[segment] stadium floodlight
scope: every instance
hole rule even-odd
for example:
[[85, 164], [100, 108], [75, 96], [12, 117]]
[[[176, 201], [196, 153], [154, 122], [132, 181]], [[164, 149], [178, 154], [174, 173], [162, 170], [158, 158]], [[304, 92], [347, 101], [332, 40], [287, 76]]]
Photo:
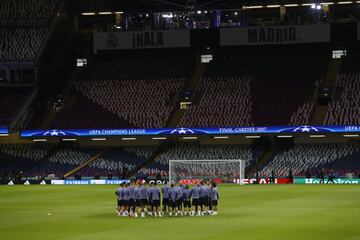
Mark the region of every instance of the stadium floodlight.
[[228, 136], [214, 136], [214, 139], [227, 139], [230, 137]]
[[198, 138], [196, 137], [188, 136], [190, 137], [184, 137], [181, 139], [188, 140], [193, 140]]
[[97, 141], [104, 141], [108, 139], [104, 138], [93, 138], [90, 140]]
[[243, 9], [256, 9], [263, 8], [263, 6], [259, 5], [255, 5], [253, 6], [243, 6]]
[[123, 14], [125, 12], [121, 11], [116, 11], [113, 13], [118, 14]]
[[114, 13], [110, 12], [100, 12], [97, 14], [102, 15], [110, 15]]
[[252, 139], [258, 138], [262, 137], [258, 135], [253, 135], [251, 136], [245, 136], [245, 138]]
[[120, 139], [123, 139], [121, 140], [128, 141], [132, 141], [137, 139], [133, 137], [125, 137]]
[[281, 138], [291, 138], [294, 136], [290, 135], [279, 135], [276, 137]]
[[33, 139], [34, 142], [45, 142], [48, 140], [46, 139]]
[[324, 135], [310, 135], [311, 138], [323, 138], [326, 136]]
[[351, 4], [354, 2], [350, 1], [340, 1], [342, 2], [338, 2], [338, 4]]
[[324, 2], [320, 3], [320, 5], [333, 5], [335, 3], [333, 2]]
[[62, 141], [76, 141], [76, 139], [74, 138], [66, 138], [62, 139]]
[[270, 8], [277, 8], [281, 6], [279, 5], [268, 5], [265, 7]]
[[210, 181], [214, 181], [224, 183], [237, 183], [241, 184], [244, 178], [245, 170], [245, 164], [246, 160], [238, 159], [216, 159], [212, 160], [169, 160], [169, 183], [175, 182], [176, 183], [180, 182], [188, 184], [193, 184], [199, 181], [206, 180]]
[[296, 7], [300, 5], [298, 4], [286, 4], [283, 6], [288, 7]]
[[9, 134], [0, 134], [0, 138], [1, 137], [9, 136]]
[[342, 136], [347, 137], [359, 137], [359, 135], [357, 134], [345, 134]]
[[313, 3], [304, 3], [300, 5], [304, 6], [312, 6], [316, 4]]
[[151, 139], [156, 140], [165, 140], [168, 138], [166, 137], [154, 137]]
[[97, 13], [93, 12], [86, 12], [82, 13], [82, 15], [87, 16], [91, 15], [95, 15]]

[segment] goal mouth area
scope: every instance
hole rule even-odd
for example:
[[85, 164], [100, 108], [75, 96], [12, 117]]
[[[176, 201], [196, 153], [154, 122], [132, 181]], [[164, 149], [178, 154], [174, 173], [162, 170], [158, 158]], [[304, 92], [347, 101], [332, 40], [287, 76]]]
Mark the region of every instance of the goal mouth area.
[[189, 159], [183, 160], [177, 159], [170, 159], [169, 162], [169, 183], [196, 184], [202, 181], [209, 181], [219, 183], [233, 183], [239, 184], [244, 177], [245, 169], [245, 161], [249, 161], [244, 159]]

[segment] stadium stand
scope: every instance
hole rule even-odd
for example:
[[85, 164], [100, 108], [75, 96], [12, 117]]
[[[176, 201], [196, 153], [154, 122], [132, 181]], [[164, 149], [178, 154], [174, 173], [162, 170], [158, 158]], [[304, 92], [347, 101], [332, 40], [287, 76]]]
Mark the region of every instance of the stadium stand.
[[43, 162], [38, 165], [30, 171], [25, 173], [28, 175], [37, 176], [47, 176], [50, 174], [55, 174], [55, 176], [60, 177], [77, 166], [91, 158], [91, 156], [95, 154], [95, 151], [91, 150], [87, 151], [88, 150], [77, 150], [69, 148], [63, 148], [55, 154], [48, 159], [48, 161]]
[[79, 173], [83, 176], [96, 176], [94, 175], [102, 176], [106, 176], [110, 174], [114, 176], [121, 176], [127, 172], [132, 171], [145, 162], [151, 155], [155, 149], [154, 147], [125, 147], [122, 149], [113, 149], [108, 151], [104, 154], [98, 159], [86, 167], [82, 169]]
[[[125, 147], [122, 149], [113, 149], [106, 152], [99, 158], [80, 170], [75, 174], [87, 177], [104, 176], [111, 174], [114, 176], [118, 176], [125, 171], [131, 171], [141, 164], [151, 155], [154, 150], [154, 147]], [[55, 176], [60, 177], [88, 160], [97, 153], [95, 150], [86, 150], [76, 149], [69, 147], [64, 147], [53, 155], [46, 161], [40, 163], [30, 170], [24, 173], [28, 176], [47, 176], [50, 174], [55, 174]]]
[[14, 172], [25, 171], [32, 168], [35, 163], [45, 157], [48, 152], [50, 148], [50, 144], [14, 144], [8, 145], [3, 143], [0, 147], [0, 166], [1, 172], [6, 172], [10, 173]]
[[348, 161], [351, 159], [356, 159], [354, 153], [358, 157], [360, 153], [360, 146], [357, 144], [298, 144], [289, 149], [278, 149], [274, 154], [272, 158], [260, 171], [260, 175], [264, 176], [268, 176], [273, 169], [277, 176], [287, 176], [289, 170], [291, 169], [295, 175], [304, 175], [307, 169], [312, 169], [313, 171], [321, 169], [325, 169], [326, 171], [333, 170], [339, 175], [344, 174], [349, 172], [356, 173], [359, 171], [359, 166], [358, 161]]
[[323, 124], [334, 125], [341, 125], [341, 124], [345, 125], [360, 124], [360, 117], [359, 119], [360, 111], [360, 94], [359, 96], [360, 88], [360, 73], [343, 73], [338, 76], [336, 84], [336, 91], [340, 94], [334, 101], [330, 102], [327, 114]]
[[196, 127], [216, 126], [220, 127], [225, 126], [247, 126], [251, 125], [251, 108], [250, 85], [250, 77], [206, 77], [201, 79], [201, 81], [197, 89], [203, 96], [198, 105], [192, 105], [182, 120], [179, 126]]
[[98, 127], [99, 120], [103, 118], [101, 127], [164, 127], [173, 108], [172, 101], [184, 86], [191, 71], [192, 63], [181, 58], [177, 59], [167, 58], [155, 60], [151, 59], [120, 61], [110, 57], [104, 59], [100, 57], [94, 63], [89, 65], [87, 69], [82, 75], [81, 79], [75, 82], [74, 94], [78, 97], [73, 106], [64, 109], [57, 117], [51, 126], [58, 128], [71, 126], [74, 128], [81, 126], [94, 127]]
[[[321, 55], [306, 55], [294, 57], [290, 56], [267, 57], [269, 56], [249, 57], [234, 57], [231, 59], [221, 59], [212, 61], [209, 65], [208, 70], [198, 86], [197, 90], [203, 96], [198, 105], [194, 104], [185, 115], [181, 123], [182, 126], [225, 126], [280, 125], [290, 125], [295, 124], [302, 125], [309, 124], [311, 119], [314, 103], [314, 88], [316, 84], [322, 77], [326, 69], [329, 59]], [[306, 71], [298, 67], [301, 64], [305, 65]]]
[[30, 93], [31, 90], [27, 88], [0, 88], [0, 125], [10, 125], [12, 121], [15, 117], [18, 112], [25, 102]]
[[36, 56], [41, 45], [47, 33], [47, 27], [53, 12], [54, 12], [56, 6], [57, 0], [27, 0], [23, 1], [19, 0], [1, 0], [0, 5], [0, 62], [32, 62]]

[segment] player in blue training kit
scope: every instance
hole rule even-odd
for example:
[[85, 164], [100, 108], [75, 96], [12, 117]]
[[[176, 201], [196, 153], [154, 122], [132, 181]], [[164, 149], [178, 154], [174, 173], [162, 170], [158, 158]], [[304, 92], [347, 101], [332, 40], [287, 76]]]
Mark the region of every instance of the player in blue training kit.
[[116, 190], [115, 194], [117, 197], [117, 210], [116, 212], [119, 217], [122, 213], [123, 209], [122, 199], [123, 195], [123, 184], [120, 184], [118, 189]]
[[152, 216], [152, 207], [151, 192], [154, 185], [151, 183], [149, 187], [148, 189], [147, 187], [147, 202], [145, 210], [145, 212], [147, 212], [149, 216]]
[[130, 194], [128, 186], [129, 186], [128, 184], [124, 184], [123, 193], [122, 201], [123, 209], [122, 216], [128, 216], [129, 212], [128, 211], [129, 202], [130, 198]]
[[216, 183], [212, 183], [211, 191], [210, 193], [211, 203], [213, 210], [213, 215], [217, 215], [218, 214], [218, 210], [217, 206], [218, 206], [219, 194], [216, 187]]
[[132, 181], [131, 180], [130, 185], [128, 188], [129, 195], [128, 212], [131, 217], [134, 216], [136, 207], [135, 198], [134, 190], [135, 191], [134, 181]]
[[191, 200], [191, 190], [190, 190], [188, 185], [186, 185], [184, 189], [182, 191], [182, 195], [183, 205], [184, 215], [190, 215], [191, 211], [191, 203], [190, 198]]
[[168, 185], [166, 185], [161, 189], [162, 193], [162, 216], [165, 216], [166, 212], [168, 212], [169, 204], [169, 197], [168, 192], [170, 188]]
[[201, 208], [201, 214], [204, 215], [206, 210], [206, 206], [207, 196], [206, 188], [204, 184], [204, 181], [202, 181], [200, 182], [199, 193], [199, 204]]
[[140, 190], [142, 185], [139, 181], [138, 183], [138, 187], [137, 185], [134, 189], [135, 203], [135, 217], [138, 217], [138, 214], [140, 210], [141, 204], [140, 194]]
[[151, 189], [150, 197], [151, 201], [151, 205], [153, 216], [157, 217], [157, 216], [161, 217], [160, 206], [160, 190], [157, 186], [156, 181]]
[[192, 204], [193, 206], [192, 216], [195, 216], [196, 213], [198, 217], [199, 215], [200, 217], [201, 213], [199, 207], [199, 197], [200, 185], [199, 183], [191, 189]]
[[177, 213], [175, 213], [177, 205], [176, 199], [177, 201], [177, 195], [178, 191], [174, 188], [174, 184], [171, 184], [171, 186], [169, 190], [168, 189], [169, 203], [170, 207], [169, 216], [172, 216], [174, 213], [176, 217], [177, 215]]
[[137, 184], [139, 185], [136, 199], [137, 203], [137, 205], [140, 209], [141, 213], [141, 217], [144, 218], [145, 216], [145, 208], [147, 204], [147, 188], [140, 182]]
[[211, 207], [211, 198], [210, 200], [211, 186], [210, 181], [207, 181], [205, 184], [205, 190], [206, 194], [205, 201], [206, 212], [204, 213], [209, 214], [210, 214], [212, 210]]
[[182, 210], [182, 188], [183, 186], [181, 185], [177, 185], [179, 186], [175, 186], [175, 188], [177, 192], [176, 207], [177, 205], [177, 214], [183, 215]]

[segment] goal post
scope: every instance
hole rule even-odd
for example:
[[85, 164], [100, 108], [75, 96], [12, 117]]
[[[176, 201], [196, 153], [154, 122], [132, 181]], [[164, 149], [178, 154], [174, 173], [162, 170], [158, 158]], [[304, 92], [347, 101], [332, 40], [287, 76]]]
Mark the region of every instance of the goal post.
[[214, 160], [169, 160], [169, 183], [176, 182], [174, 183], [182, 182], [188, 182], [201, 180], [205, 180], [214, 181], [220, 183], [236, 183], [241, 184], [243, 178], [244, 180], [245, 168], [245, 160], [237, 159], [218, 159]]

